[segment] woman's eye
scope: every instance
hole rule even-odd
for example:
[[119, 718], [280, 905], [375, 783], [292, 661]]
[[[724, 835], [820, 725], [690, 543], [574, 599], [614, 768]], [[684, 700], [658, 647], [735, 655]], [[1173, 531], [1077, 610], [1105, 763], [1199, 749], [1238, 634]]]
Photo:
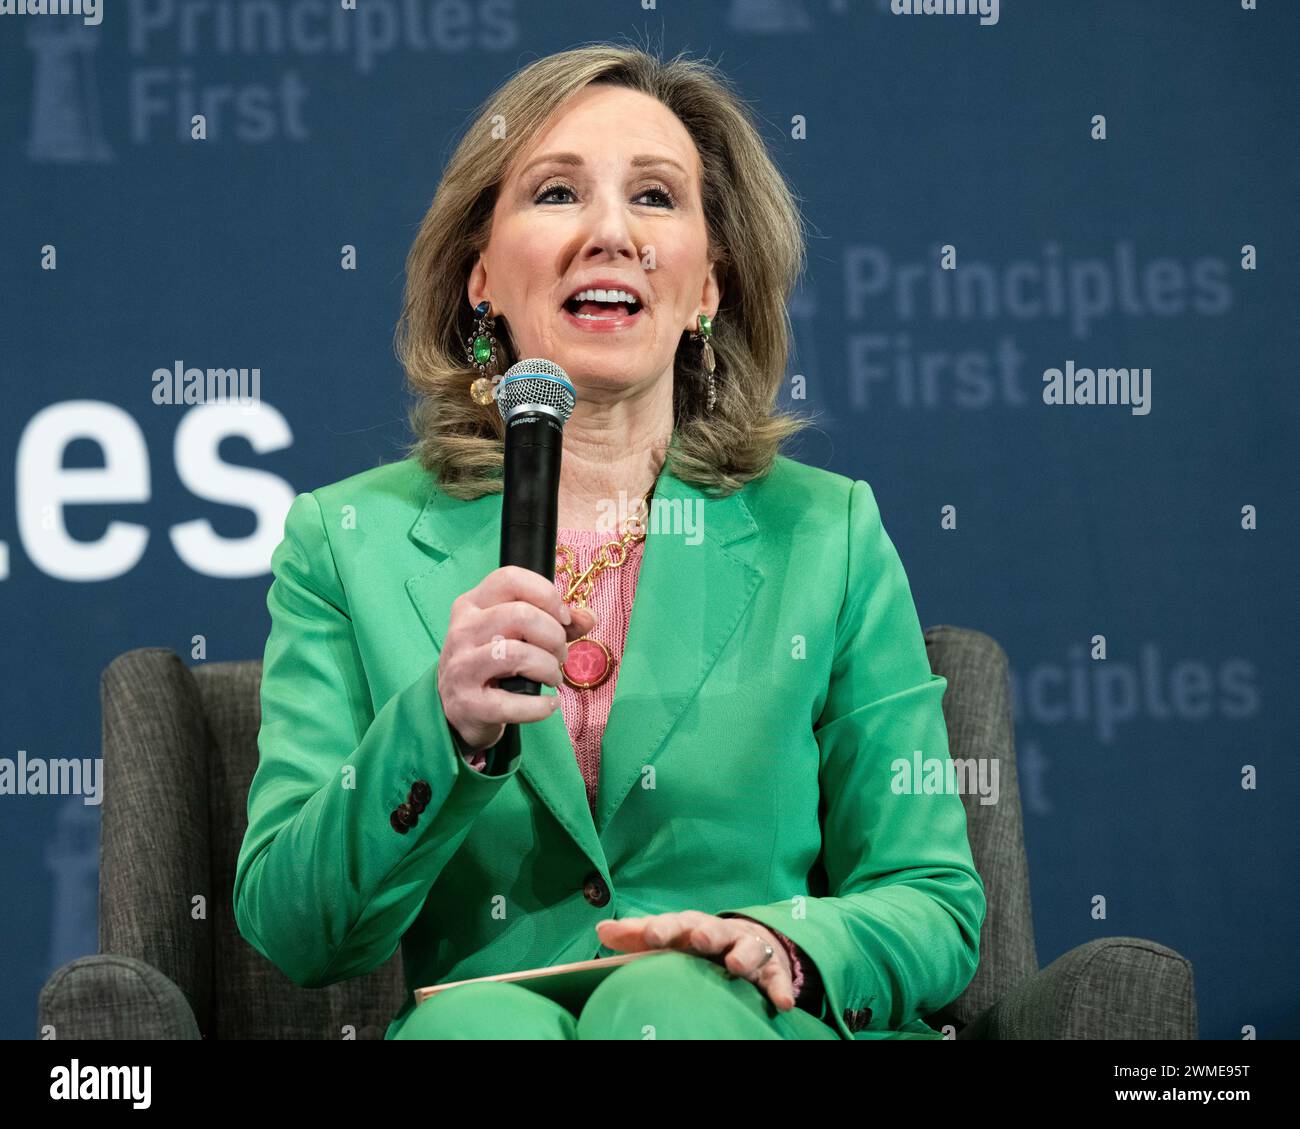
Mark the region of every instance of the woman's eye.
[[653, 206], [674, 208], [675, 203], [671, 194], [668, 189], [661, 186], [656, 186], [645, 189], [637, 198], [638, 200], [647, 196], [652, 196], [657, 198], [659, 202]]
[[547, 202], [550, 197], [557, 193], [567, 193], [571, 195], [573, 191], [569, 186], [562, 184], [555, 184], [542, 189], [536, 198], [534, 203], [540, 203]]
[[[534, 200], [534, 204], [551, 203], [565, 203], [572, 202], [576, 195], [572, 187], [563, 183], [557, 183], [540, 189]], [[650, 206], [665, 208], [675, 208], [675, 201], [670, 191], [664, 186], [653, 186], [642, 190], [634, 199], [634, 203], [650, 198]]]

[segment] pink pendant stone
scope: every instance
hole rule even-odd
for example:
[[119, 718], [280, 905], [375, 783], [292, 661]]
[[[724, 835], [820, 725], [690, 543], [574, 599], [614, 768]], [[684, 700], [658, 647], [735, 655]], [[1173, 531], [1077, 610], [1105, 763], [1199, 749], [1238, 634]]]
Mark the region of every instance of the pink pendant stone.
[[585, 689], [593, 688], [604, 682], [609, 675], [612, 667], [612, 657], [603, 644], [594, 639], [584, 638], [575, 641], [569, 645], [568, 657], [562, 668], [566, 683], [576, 688]]

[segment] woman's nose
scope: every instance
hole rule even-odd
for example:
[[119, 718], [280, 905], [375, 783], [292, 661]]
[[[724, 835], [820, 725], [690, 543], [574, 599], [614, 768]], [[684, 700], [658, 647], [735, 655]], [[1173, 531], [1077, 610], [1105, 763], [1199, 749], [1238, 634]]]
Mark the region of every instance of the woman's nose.
[[619, 197], [603, 197], [588, 209], [589, 224], [581, 254], [584, 258], [602, 254], [612, 257], [626, 256], [632, 258], [640, 258], [640, 247], [633, 230], [630, 217], [625, 202]]

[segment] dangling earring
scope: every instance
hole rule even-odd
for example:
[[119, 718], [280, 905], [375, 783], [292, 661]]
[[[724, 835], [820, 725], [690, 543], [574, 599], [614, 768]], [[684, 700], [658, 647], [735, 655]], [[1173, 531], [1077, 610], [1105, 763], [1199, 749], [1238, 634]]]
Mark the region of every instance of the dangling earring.
[[707, 410], [712, 412], [716, 401], [715, 371], [716, 365], [714, 353], [710, 339], [713, 333], [712, 321], [706, 314], [700, 313], [697, 316], [697, 330], [691, 333], [691, 338], [702, 342], [702, 356], [703, 366], [708, 375], [708, 391]]
[[470, 384], [470, 395], [476, 404], [487, 405], [494, 403], [499, 376], [498, 343], [493, 333], [495, 327], [490, 302], [484, 301], [474, 308], [477, 323], [473, 331], [466, 340], [466, 356], [471, 367], [476, 368], [479, 376]]

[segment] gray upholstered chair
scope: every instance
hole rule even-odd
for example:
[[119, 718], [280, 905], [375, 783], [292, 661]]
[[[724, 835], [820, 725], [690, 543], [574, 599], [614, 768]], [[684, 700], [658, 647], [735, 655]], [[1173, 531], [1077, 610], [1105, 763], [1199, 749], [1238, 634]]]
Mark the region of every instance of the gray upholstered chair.
[[[399, 950], [383, 967], [363, 977], [317, 989], [299, 988], [247, 944], [236, 928], [231, 897], [235, 864], [245, 830], [247, 793], [258, 760], [260, 661], [218, 663], [189, 668], [170, 650], [146, 647], [120, 655], [102, 678], [104, 785], [100, 882], [100, 954], [76, 959], [54, 972], [40, 994], [38, 1026], [52, 1025], [58, 1038], [300, 1039], [381, 1038], [404, 993]], [[1079, 946], [1040, 971], [1036, 959], [1015, 761], [1006, 657], [994, 639], [978, 632], [940, 625], [925, 633], [931, 666], [950, 683], [943, 703], [953, 758], [999, 758], [999, 802], [981, 806], [978, 795], [964, 795], [974, 861], [986, 885], [988, 901], [978, 973], [961, 997], [928, 1020], [935, 1027], [952, 1024], [960, 1038], [1196, 1038], [1196, 1013], [1191, 965], [1176, 952], [1153, 942], [1128, 938], [1098, 939]]]

